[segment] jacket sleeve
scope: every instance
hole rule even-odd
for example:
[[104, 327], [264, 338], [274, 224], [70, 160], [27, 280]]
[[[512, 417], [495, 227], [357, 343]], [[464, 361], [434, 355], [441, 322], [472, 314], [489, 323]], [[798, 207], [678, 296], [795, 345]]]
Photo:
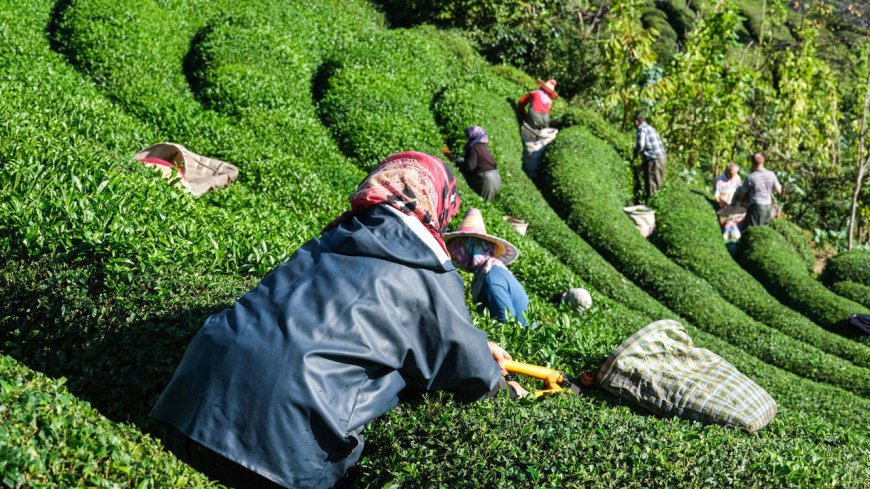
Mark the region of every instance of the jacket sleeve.
[[520, 114], [525, 115], [527, 105], [528, 105], [531, 99], [531, 91], [520, 98], [518, 102], [518, 109], [520, 113]]
[[[458, 276], [454, 278], [459, 282], [444, 293], [434, 296], [429, 310], [420, 325], [423, 342], [415, 352], [413, 362], [407, 362], [401, 371], [404, 377], [426, 390], [443, 390], [454, 393], [457, 399], [464, 401], [473, 401], [481, 399], [496, 387], [498, 380], [501, 376], [500, 371], [490, 352], [485, 333], [472, 325], [462, 293], [461, 281]], [[458, 287], [458, 292], [454, 291], [454, 287]]]
[[478, 159], [479, 157], [477, 148], [472, 146], [466, 151], [465, 158], [465, 167], [468, 171], [473, 172], [475, 171], [478, 165]]
[[512, 302], [510, 294], [504, 284], [498, 283], [492, 283], [485, 291], [484, 298], [484, 305], [489, 311], [490, 316], [502, 323], [506, 322], [507, 318], [506, 310], [512, 307]]

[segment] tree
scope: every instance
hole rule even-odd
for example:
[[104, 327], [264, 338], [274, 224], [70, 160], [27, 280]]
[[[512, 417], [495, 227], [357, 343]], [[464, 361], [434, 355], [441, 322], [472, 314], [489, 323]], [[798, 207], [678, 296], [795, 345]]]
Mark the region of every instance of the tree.
[[646, 70], [652, 67], [657, 59], [652, 45], [657, 34], [653, 29], [645, 30], [641, 21], [645, 0], [613, 0], [609, 14], [609, 18], [602, 46], [604, 61], [602, 78], [609, 88], [604, 99], [604, 106], [612, 112], [621, 110], [621, 125], [623, 130], [628, 129], [629, 122], [637, 111], [645, 91], [644, 83]]
[[742, 20], [733, 1], [720, 2], [715, 11], [698, 21], [687, 36], [684, 50], [676, 55], [667, 75], [660, 83], [658, 103], [655, 110], [664, 130], [664, 135], [673, 151], [680, 154], [687, 167], [692, 168], [705, 161], [716, 174], [723, 161], [733, 159], [735, 147], [746, 131], [745, 121], [749, 113], [749, 102], [757, 75], [747, 66], [742, 65], [729, 54], [739, 47], [737, 32]]
[[848, 248], [853, 249], [856, 218], [856, 213], [859, 199], [865, 174], [870, 163], [870, 158], [865, 151], [865, 137], [867, 130], [868, 109], [870, 109], [870, 50], [867, 50], [867, 75], [862, 118], [861, 119], [858, 134], [858, 148], [856, 161], [857, 165], [855, 188], [850, 206], [850, 215], [848, 227]]

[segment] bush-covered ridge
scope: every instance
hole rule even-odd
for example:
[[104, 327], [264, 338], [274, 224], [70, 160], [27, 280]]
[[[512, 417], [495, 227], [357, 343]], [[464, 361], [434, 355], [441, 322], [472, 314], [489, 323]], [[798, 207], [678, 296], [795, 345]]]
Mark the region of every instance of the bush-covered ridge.
[[831, 284], [830, 289], [839, 295], [854, 302], [862, 305], [867, 308], [870, 308], [870, 286], [859, 283], [848, 281], [842, 281]]
[[866, 397], [870, 392], [870, 372], [791, 337], [752, 319], [734, 305], [725, 300], [706, 282], [672, 262], [640, 235], [622, 209], [629, 193], [617, 186], [626, 165], [615, 152], [583, 128], [575, 127], [563, 130], [547, 152], [545, 190], [552, 204], [558, 207], [567, 222], [598, 249], [614, 266], [667, 305], [675, 309], [701, 328], [773, 364], [797, 374], [823, 382], [828, 382]]
[[[0, 102], [0, 117], [16, 123], [0, 126], [0, 156], [8, 165], [0, 175], [1, 207], [3, 290], [18, 292], [15, 302], [4, 305], [0, 333], [23, 355], [59, 372], [69, 368], [71, 386], [117, 418], [140, 418], [172, 371], [188, 339], [207, 315], [225, 306], [344, 207], [346, 193], [370, 162], [344, 158], [310, 109], [315, 102], [291, 97], [304, 77], [245, 85], [244, 73], [287, 53], [232, 59], [238, 34], [267, 40], [271, 30], [300, 33], [281, 40], [318, 73], [331, 48], [298, 52], [301, 34], [331, 46], [328, 36], [310, 36], [310, 22], [345, 10], [349, 4], [293, 2], [299, 13], [281, 19], [264, 4], [179, 1], [147, 2], [112, 11], [112, 2], [79, 0], [62, 10], [67, 31], [89, 54], [75, 63], [98, 86], [98, 91], [49, 48], [45, 35], [53, 4], [17, 1], [0, 11], [0, 35], [19, 50], [0, 53], [10, 90]], [[403, 406], [367, 429], [368, 445], [357, 478], [358, 486], [419, 485], [505, 486], [674, 485], [710, 483], [858, 487], [867, 477], [867, 400], [826, 385], [814, 383], [773, 368], [713, 337], [692, 329], [697, 342], [720, 353], [767, 388], [780, 404], [780, 413], [770, 428], [758, 436], [677, 420], [661, 420], [600, 398], [562, 397], [532, 404], [512, 404], [505, 399], [465, 407], [436, 396]], [[582, 316], [564, 316], [545, 301], [552, 294], [583, 281], [531, 237], [518, 237], [499, 219], [503, 208], [481, 202], [463, 185], [465, 204], [483, 207], [491, 231], [515, 240], [524, 254], [514, 271], [529, 289], [540, 326], [536, 331], [475, 320], [519, 358], [573, 370], [597, 364], [629, 333], [651, 320], [594, 292], [597, 308]], [[249, 170], [249, 176], [227, 190], [193, 202], [129, 160], [133, 150], [162, 138], [182, 141], [194, 150], [223, 157]], [[90, 463], [92, 452], [43, 452], [44, 459], [23, 467], [31, 481], [44, 476], [57, 484], [54, 474]], [[204, 96], [186, 94], [185, 51], [176, 46], [196, 46], [201, 60], [195, 76], [225, 90], [211, 100], [219, 114], [201, 106]], [[152, 477], [178, 465], [170, 454], [121, 449], [119, 460], [135, 455]], [[374, 14], [366, 6], [352, 13], [341, 36], [364, 35]], [[55, 410], [43, 423], [72, 440], [80, 430]], [[129, 45], [122, 40], [149, 32], [164, 32], [155, 42]], [[224, 14], [253, 11], [255, 5], [264, 8], [260, 14], [225, 25]], [[553, 212], [538, 210], [532, 200], [525, 205], [546, 223]], [[172, 18], [174, 28], [162, 31], [154, 25]], [[455, 130], [439, 121], [439, 129], [455, 138]], [[154, 65], [173, 76], [152, 77]], [[27, 424], [11, 423], [0, 426], [27, 431]], [[167, 486], [185, 485], [181, 475], [176, 475]], [[95, 216], [113, 216], [108, 227]], [[148, 474], [130, 480], [147, 485]], [[516, 155], [507, 168], [519, 170]], [[140, 64], [143, 56], [157, 65]], [[111, 425], [112, 434], [126, 429]], [[624, 290], [640, 290], [626, 282]]]
[[[785, 239], [773, 229], [765, 227], [756, 227], [748, 229], [739, 243], [738, 251], [741, 263], [777, 298], [822, 326], [849, 335], [849, 329], [845, 323], [849, 316], [855, 313], [870, 314], [870, 309], [837, 295], [826, 288], [812, 277], [802, 265], [798, 256], [792, 252]], [[866, 344], [870, 344], [866, 337], [859, 340]]]
[[838, 255], [831, 259], [826, 265], [821, 277], [824, 282], [828, 284], [841, 281], [849, 281], [865, 285], [870, 287], [870, 251], [855, 249]]
[[862, 367], [870, 367], [870, 348], [823, 329], [803, 316], [784, 306], [766, 291], [763, 286], [735, 262], [725, 247], [711, 200], [699, 192], [682, 187], [673, 186], [662, 191], [657, 197], [655, 239], [668, 257], [705, 280], [724, 298], [757, 320], [819, 349], [846, 359]]
[[161, 444], [134, 427], [109, 421], [88, 405], [72, 396], [64, 386], [66, 379], [53, 380], [32, 371], [5, 355], [0, 355], [0, 437], [3, 441], [0, 451], [0, 483], [7, 487], [133, 487], [149, 488], [172, 487], [213, 487], [208, 479], [163, 451]]

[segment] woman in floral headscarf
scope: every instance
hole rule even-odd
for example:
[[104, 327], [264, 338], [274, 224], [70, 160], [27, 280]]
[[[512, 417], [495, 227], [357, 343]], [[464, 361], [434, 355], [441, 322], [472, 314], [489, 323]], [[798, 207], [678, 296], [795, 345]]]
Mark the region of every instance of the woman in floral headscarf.
[[481, 196], [484, 200], [489, 201], [493, 199], [501, 187], [501, 179], [494, 159], [488, 147], [489, 138], [486, 132], [481, 126], [471, 126], [465, 129], [465, 133], [467, 140], [464, 153], [464, 158], [460, 163], [460, 168], [473, 190]]
[[351, 208], [264, 278], [259, 285], [226, 310], [209, 318], [194, 338], [151, 415], [168, 425], [165, 441], [168, 447], [189, 464], [226, 484], [238, 487], [332, 487], [361, 456], [364, 426], [396, 405], [399, 392], [407, 387], [428, 390], [446, 390], [465, 400], [479, 400], [504, 385], [503, 361], [511, 357], [472, 325], [463, 301], [463, 285], [446, 252], [443, 235], [446, 226], [460, 206], [452, 172], [438, 159], [421, 153], [405, 152], [388, 157], [364, 180], [350, 198]]

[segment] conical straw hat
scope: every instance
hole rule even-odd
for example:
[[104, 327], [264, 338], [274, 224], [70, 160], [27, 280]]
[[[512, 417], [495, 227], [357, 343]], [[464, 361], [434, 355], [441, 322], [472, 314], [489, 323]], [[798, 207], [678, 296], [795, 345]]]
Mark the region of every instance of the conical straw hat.
[[556, 84], [556, 80], [550, 79], [545, 82], [539, 79], [535, 81], [541, 89], [542, 88], [550, 97], [554, 99], [558, 98], [558, 94], [555, 90]]
[[486, 230], [484, 221], [480, 210], [476, 208], [471, 208], [466, 213], [456, 231], [444, 234], [444, 242], [447, 243], [452, 239], [463, 237], [472, 237], [481, 239], [489, 242], [495, 244], [494, 257], [499, 259], [507, 265], [516, 260], [519, 255], [518, 249], [512, 244], [506, 240], [488, 234]]

